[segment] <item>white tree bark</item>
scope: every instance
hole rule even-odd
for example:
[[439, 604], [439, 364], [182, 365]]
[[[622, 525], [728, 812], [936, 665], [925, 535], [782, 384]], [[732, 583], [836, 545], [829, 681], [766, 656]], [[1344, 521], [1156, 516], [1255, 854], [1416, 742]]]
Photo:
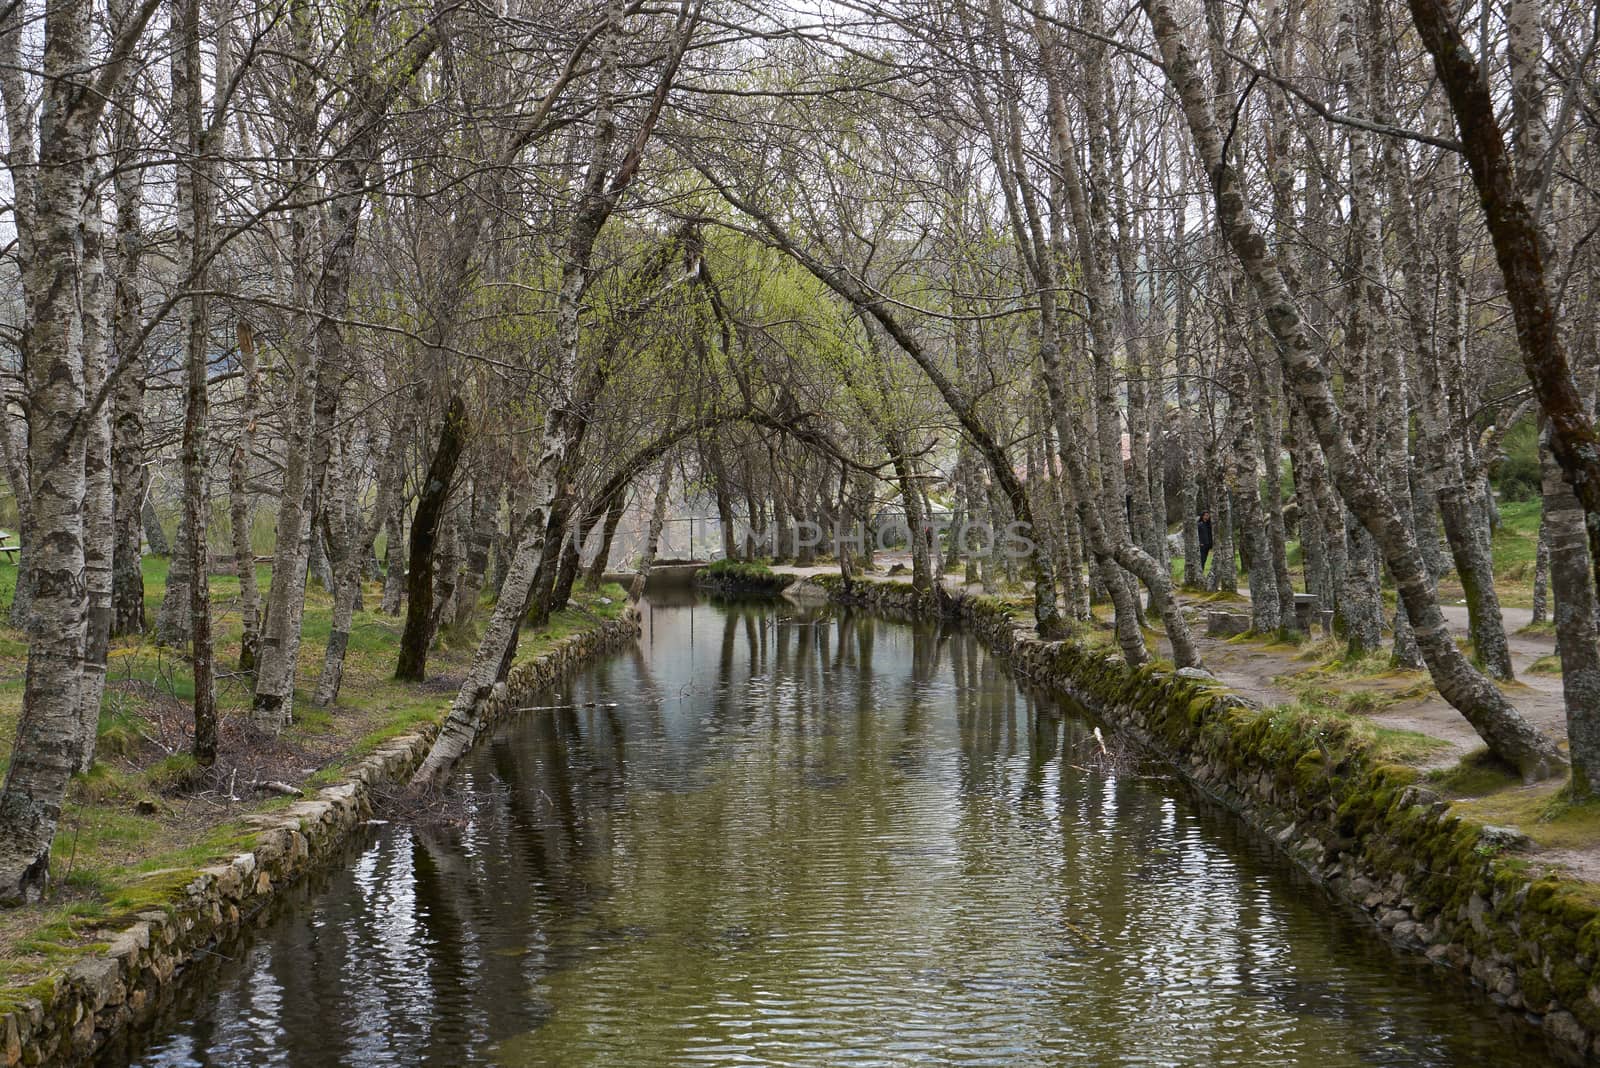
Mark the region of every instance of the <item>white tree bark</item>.
[[[82, 763], [82, 706], [87, 611], [84, 538], [86, 427], [79, 421], [85, 406], [85, 337], [79, 303], [86, 284], [82, 227], [97, 124], [107, 98], [124, 72], [126, 58], [154, 9], [153, 1], [122, 22], [108, 61], [91, 63], [92, 7], [88, 0], [60, 0], [49, 7], [44, 24], [44, 99], [38, 113], [37, 164], [11, 175], [26, 238], [19, 248], [27, 319], [22, 344], [28, 355], [23, 379], [29, 411], [28, 485], [32, 500], [32, 542], [27, 563], [33, 594], [22, 712], [0, 800], [0, 905], [38, 900], [48, 882], [50, 849], [71, 773]], [[11, 167], [28, 158], [35, 134], [30, 105], [12, 98], [21, 78], [0, 81], [8, 118]], [[19, 38], [29, 13], [19, 2], [0, 14], [0, 67], [14, 72]]]

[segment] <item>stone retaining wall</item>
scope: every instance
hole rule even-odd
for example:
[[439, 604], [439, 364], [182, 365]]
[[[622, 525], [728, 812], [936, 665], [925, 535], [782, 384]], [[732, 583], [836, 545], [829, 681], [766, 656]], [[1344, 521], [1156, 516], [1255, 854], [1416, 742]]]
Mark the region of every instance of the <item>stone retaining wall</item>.
[[[114, 1033], [150, 1019], [181, 981], [184, 967], [206, 948], [227, 939], [298, 878], [338, 857], [350, 837], [369, 820], [374, 790], [404, 784], [428, 752], [439, 726], [435, 723], [386, 742], [352, 767], [345, 780], [283, 810], [244, 817], [255, 832], [255, 848], [224, 863], [198, 869], [150, 873], [139, 889], [167, 888], [165, 904], [138, 912], [104, 949], [25, 989], [0, 989], [0, 1065], [77, 1064], [94, 1054]], [[498, 720], [522, 698], [596, 655], [630, 644], [640, 633], [639, 615], [630, 608], [625, 616], [561, 640], [548, 652], [515, 666], [484, 710], [490, 723]]]
[[903, 616], [958, 619], [994, 652], [1008, 656], [1017, 677], [1068, 697], [1172, 767], [1191, 785], [1234, 811], [1333, 895], [1363, 910], [1391, 944], [1458, 972], [1494, 1002], [1541, 1029], [1559, 1049], [1585, 1059], [1600, 1058], [1600, 886], [1548, 873], [1515, 851], [1528, 843], [1517, 833], [1460, 818], [1412, 767], [1383, 764], [1365, 751], [1346, 725], [1255, 707], [1212, 679], [1145, 667], [1131, 669], [1118, 657], [1095, 652], [1075, 642], [1045, 642], [1023, 635], [1007, 605], [995, 598], [958, 595], [936, 599], [897, 584], [855, 581], [848, 590], [836, 577], [812, 579], [836, 601]]

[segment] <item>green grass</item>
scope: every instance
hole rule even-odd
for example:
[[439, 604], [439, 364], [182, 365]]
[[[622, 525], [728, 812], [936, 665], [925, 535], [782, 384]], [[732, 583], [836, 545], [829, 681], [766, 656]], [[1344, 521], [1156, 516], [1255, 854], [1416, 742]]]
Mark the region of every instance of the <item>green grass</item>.
[[1331, 691], [1308, 691], [1298, 694], [1295, 700], [1268, 709], [1274, 729], [1283, 731], [1286, 735], [1329, 734], [1341, 737], [1352, 750], [1367, 753], [1374, 762], [1415, 765], [1424, 763], [1436, 756], [1448, 743], [1418, 732], [1378, 726], [1365, 715], [1349, 709], [1340, 695]]
[[1541, 503], [1536, 500], [1500, 504], [1500, 525], [1494, 532], [1492, 543], [1494, 568], [1497, 578], [1531, 583], [1536, 560], [1541, 511]]

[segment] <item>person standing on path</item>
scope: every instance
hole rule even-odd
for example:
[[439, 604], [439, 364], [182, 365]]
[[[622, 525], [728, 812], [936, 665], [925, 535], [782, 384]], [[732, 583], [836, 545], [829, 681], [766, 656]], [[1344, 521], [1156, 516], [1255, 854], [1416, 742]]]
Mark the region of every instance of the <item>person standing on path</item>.
[[1203, 510], [1197, 522], [1197, 532], [1201, 558], [1200, 563], [1200, 571], [1204, 575], [1208, 558], [1214, 545], [1212, 522], [1209, 510]]

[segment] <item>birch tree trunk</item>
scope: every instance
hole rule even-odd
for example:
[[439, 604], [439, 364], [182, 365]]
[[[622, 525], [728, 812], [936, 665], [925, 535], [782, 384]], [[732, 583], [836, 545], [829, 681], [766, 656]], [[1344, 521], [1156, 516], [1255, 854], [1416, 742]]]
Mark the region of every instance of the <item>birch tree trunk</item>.
[[583, 556], [588, 545], [596, 540], [595, 536], [597, 529], [603, 526], [606, 512], [604, 501], [594, 501], [589, 503], [581, 517], [581, 526], [564, 545], [551, 601], [552, 610], [559, 611], [567, 606], [579, 572], [582, 568]]
[[139, 513], [144, 539], [152, 555], [165, 557], [170, 555], [171, 549], [153, 499], [153, 487], [148, 475], [145, 480], [145, 492]]
[[[37, 104], [26, 81], [22, 45], [28, 21], [22, 2], [0, 13], [0, 92], [5, 112], [7, 134], [3, 148], [3, 158], [9, 174], [16, 235], [16, 261], [25, 272], [39, 242], [38, 189]], [[32, 476], [29, 463], [30, 429], [26, 415], [30, 393], [25, 380], [16, 399], [22, 418], [12, 416], [9, 394], [0, 407], [0, 449], [4, 453], [5, 473], [18, 509], [18, 552], [15, 589], [9, 617], [12, 625], [27, 632], [31, 628], [32, 570], [29, 559], [37, 540], [32, 518]], [[25, 284], [22, 293], [22, 311], [25, 325], [37, 316], [36, 294]]]
[[239, 670], [253, 673], [257, 663], [260, 639], [260, 595], [256, 576], [254, 548], [252, 542], [252, 516], [247, 482], [254, 445], [258, 390], [256, 349], [253, 329], [247, 321], [239, 320], [237, 331], [242, 380], [239, 425], [229, 462], [229, 494], [233, 549], [240, 588], [241, 635]]
[[[34, 539], [25, 557], [32, 593], [27, 629], [29, 644], [22, 711], [0, 801], [0, 905], [38, 901], [48, 881], [50, 847], [70, 777], [83, 761], [81, 697], [84, 672], [86, 620], [84, 566], [85, 439], [74, 424], [85, 398], [83, 332], [74, 299], [82, 284], [81, 204], [91, 152], [92, 121], [75, 115], [69, 97], [83, 88], [75, 80], [88, 64], [89, 4], [81, 0], [54, 8], [46, 26], [46, 112], [37, 182], [37, 217], [25, 281], [30, 291], [33, 316], [26, 329], [27, 364], [24, 376], [30, 410], [28, 465]], [[21, 20], [20, 4], [9, 17]]]
[[330, 530], [336, 543], [335, 598], [331, 628], [313, 701], [322, 708], [333, 704], [338, 697], [354, 615], [360, 599], [363, 571], [379, 527], [389, 513], [390, 502], [403, 471], [398, 454], [392, 448], [385, 450], [376, 490], [372, 518], [363, 525], [359, 503], [351, 499], [352, 460], [346, 447], [339, 449], [329, 469], [329, 483], [339, 487], [327, 497]]
[[[192, 646], [194, 736], [191, 750], [198, 765], [209, 768], [216, 760], [218, 743], [209, 589], [207, 531], [209, 518], [208, 473], [209, 384], [208, 379], [209, 303], [199, 291], [180, 306], [179, 333], [185, 344], [185, 411], [182, 438], [184, 522], [188, 539], [181, 549], [188, 561], [189, 630]], [[213, 146], [205, 128], [201, 82], [200, 7], [198, 0], [175, 0], [172, 10], [173, 48], [171, 66], [173, 132], [177, 138], [177, 259], [188, 264], [194, 290], [202, 291], [208, 286], [205, 264], [210, 236], [212, 174], [209, 160]]]
[[470, 508], [457, 497], [452, 498], [453, 504], [441, 523], [441, 533], [435, 553], [434, 572], [433, 607], [429, 625], [427, 647], [431, 647], [445, 620], [453, 618], [456, 607], [456, 596], [461, 577], [462, 565], [461, 547], [463, 527], [470, 524]]
[[[732, 495], [728, 488], [729, 473], [723, 457], [721, 442], [713, 435], [705, 442], [704, 455], [712, 473], [715, 502], [717, 508], [722, 555], [724, 559], [736, 559], [738, 554], [734, 508]], [[584, 533], [589, 533], [586, 527]]]
[[1548, 511], [1544, 510], [1541, 515], [1538, 537], [1532, 595], [1531, 625], [1539, 625], [1549, 621], [1548, 594], [1551, 562], [1550, 543], [1550, 533], [1548, 525]]
[[1191, 589], [1201, 589], [1204, 583], [1198, 538], [1198, 473], [1195, 460], [1201, 453], [1190, 401], [1194, 366], [1189, 329], [1190, 290], [1185, 274], [1186, 252], [1184, 234], [1183, 206], [1178, 205], [1173, 212], [1176, 235], [1173, 244], [1174, 254], [1178, 259], [1174, 274], [1176, 301], [1174, 329], [1176, 413], [1178, 418], [1180, 498], [1184, 564], [1183, 585]]
[[[403, 487], [398, 487], [385, 519], [386, 539], [384, 558], [384, 580], [380, 611], [387, 615], [398, 615], [402, 603], [407, 584], [404, 560], [401, 549], [406, 537], [405, 514], [407, 504]], [[391, 448], [398, 451], [397, 446], [391, 444]]]
[[625, 487], [613, 495], [607, 508], [600, 544], [585, 576], [586, 584], [591, 588], [597, 589], [601, 585], [608, 562], [616, 531], [625, 509], [627, 491]]
[[1277, 599], [1278, 630], [1291, 632], [1298, 630], [1295, 608], [1295, 594], [1287, 557], [1287, 535], [1283, 510], [1281, 475], [1282, 436], [1277, 405], [1282, 392], [1270, 366], [1257, 366], [1254, 382], [1254, 422], [1263, 465], [1262, 507], [1266, 521], [1266, 538]]
[[177, 549], [170, 554], [165, 593], [157, 616], [156, 633], [160, 643], [171, 646], [182, 646], [190, 641], [192, 634], [190, 615], [192, 558], [189, 549], [192, 538], [190, 531], [190, 510], [185, 499], [181, 499], [175, 540]]
[[1254, 407], [1249, 401], [1253, 387], [1247, 364], [1250, 358], [1236, 332], [1225, 327], [1225, 345], [1231, 351], [1222, 357], [1231, 365], [1232, 398], [1228, 417], [1232, 433], [1227, 483], [1238, 512], [1238, 530], [1244, 538], [1252, 612], [1252, 629], [1261, 634], [1273, 634], [1280, 626], [1279, 595], [1259, 488], [1258, 439]]
[[893, 463], [905, 513], [909, 544], [912, 560], [912, 587], [920, 592], [927, 593], [932, 592], [935, 579], [930, 564], [926, 517], [913, 463], [907, 456], [903, 437], [897, 432], [891, 432], [887, 437], [887, 447]]
[[330, 550], [329, 555], [333, 570], [329, 586], [333, 599], [333, 614], [322, 664], [312, 702], [322, 708], [331, 705], [338, 696], [356, 603], [360, 595], [362, 560], [357, 548], [361, 532], [351, 529], [349, 499], [354, 491], [357, 478], [348, 435], [335, 435], [332, 452], [325, 476], [325, 488], [322, 501]]
[[[29, 410], [28, 477], [34, 538], [26, 562], [33, 593], [22, 710], [0, 799], [0, 905], [37, 901], [48, 883], [50, 848], [71, 774], [82, 763], [81, 706], [86, 634], [84, 523], [86, 434], [79, 421], [85, 406], [84, 328], [77, 302], [84, 286], [83, 207], [90, 177], [97, 121], [155, 4], [150, 2], [118, 26], [111, 57], [98, 65], [91, 62], [91, 4], [86, 0], [60, 0], [47, 8], [43, 28], [43, 103], [39, 110], [37, 166], [11, 173], [27, 319], [21, 344], [28, 354], [23, 377]], [[20, 65], [11, 66], [0, 84], [8, 117], [9, 165], [31, 164], [34, 130], [30, 105], [12, 94], [20, 85]], [[27, 12], [19, 2], [0, 14], [0, 67], [16, 59]]]
[[1069, 614], [1074, 620], [1085, 621], [1091, 618], [1090, 593], [1084, 572], [1087, 552], [1083, 543], [1082, 524], [1077, 521], [1078, 510], [1070, 483], [1061, 465], [1062, 447], [1058, 439], [1046, 442], [1045, 459], [1053, 490], [1054, 517], [1061, 530], [1061, 546], [1060, 569], [1062, 593]]
[[1294, 480], [1306, 592], [1318, 596], [1319, 609], [1330, 610], [1335, 606], [1327, 556], [1326, 521], [1322, 513], [1326, 476], [1316, 444], [1310, 440], [1304, 424], [1304, 419], [1296, 406], [1289, 404], [1287, 415], [1288, 443]]
[[[87, 607], [83, 691], [80, 699], [81, 733], [79, 771], [88, 771], [94, 762], [100, 709], [104, 692], [112, 621], [114, 512], [111, 461], [111, 429], [108, 408], [103, 408], [93, 416], [86, 431], [84, 540]], [[108, 347], [112, 338], [110, 288], [105, 272], [104, 241], [98, 198], [90, 197], [83, 229], [84, 251], [84, 275], [83, 306], [86, 396], [93, 396], [104, 385], [108, 371]]]

